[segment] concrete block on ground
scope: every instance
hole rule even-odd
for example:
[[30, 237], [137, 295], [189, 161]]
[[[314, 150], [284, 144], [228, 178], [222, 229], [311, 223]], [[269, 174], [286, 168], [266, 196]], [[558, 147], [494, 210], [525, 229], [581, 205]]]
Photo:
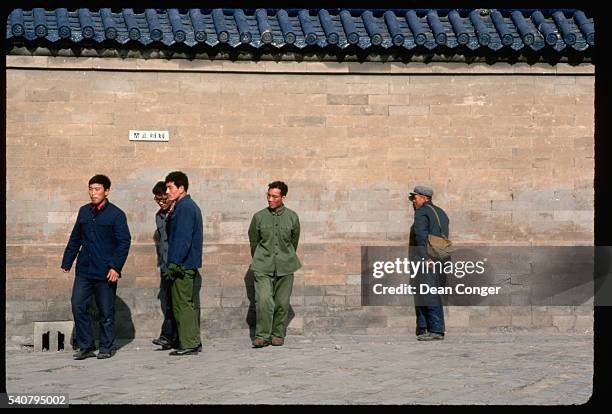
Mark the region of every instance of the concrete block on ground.
[[[71, 343], [71, 338], [74, 325], [74, 321], [38, 321], [34, 323], [34, 351], [41, 351], [46, 350], [59, 351], [66, 350]], [[48, 338], [44, 338], [48, 335]]]

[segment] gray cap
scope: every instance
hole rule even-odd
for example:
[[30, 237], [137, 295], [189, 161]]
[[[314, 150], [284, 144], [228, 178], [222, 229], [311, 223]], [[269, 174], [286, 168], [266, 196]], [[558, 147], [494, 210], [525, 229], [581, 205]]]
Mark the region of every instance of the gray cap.
[[416, 185], [413, 190], [410, 194], [411, 196], [417, 194], [426, 196], [431, 197], [433, 196], [433, 190], [429, 187], [420, 185]]

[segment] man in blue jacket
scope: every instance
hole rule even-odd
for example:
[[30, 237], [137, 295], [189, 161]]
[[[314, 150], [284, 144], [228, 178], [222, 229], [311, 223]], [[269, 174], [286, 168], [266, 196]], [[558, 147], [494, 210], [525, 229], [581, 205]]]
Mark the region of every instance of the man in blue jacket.
[[177, 171], [169, 173], [165, 179], [168, 202], [175, 204], [168, 214], [168, 269], [165, 275], [171, 282], [172, 309], [177, 326], [180, 348], [169, 353], [178, 356], [196, 354], [201, 350], [200, 330], [198, 312], [194, 301], [196, 276], [202, 264], [203, 222], [200, 209], [187, 193], [189, 184], [187, 176], [182, 172]]
[[[418, 184], [410, 194], [409, 198], [413, 205], [414, 211], [414, 223], [411, 229], [410, 236], [411, 254], [411, 260], [425, 260], [428, 266], [428, 271], [420, 273], [417, 277], [418, 282], [427, 284], [431, 287], [441, 287], [443, 274], [433, 271], [435, 259], [430, 257], [427, 252], [427, 245], [428, 235], [444, 236], [449, 237], [449, 220], [444, 210], [432, 204], [433, 189]], [[440, 296], [436, 294], [415, 297], [416, 325], [417, 339], [421, 341], [440, 340], [444, 339], [445, 328], [443, 308]]]
[[81, 207], [64, 253], [61, 267], [64, 272], [69, 272], [76, 257], [76, 272], [71, 301], [74, 320], [76, 341], [80, 351], [74, 354], [74, 359], [80, 360], [96, 356], [93, 351], [96, 349], [94, 341], [91, 318], [86, 308], [94, 295], [100, 315], [100, 339], [98, 359], [105, 359], [114, 356], [115, 334], [114, 330], [115, 310], [115, 302], [117, 283], [129, 251], [131, 238], [125, 213], [108, 200], [111, 183], [106, 175], [96, 175], [89, 180], [89, 195], [91, 203]]

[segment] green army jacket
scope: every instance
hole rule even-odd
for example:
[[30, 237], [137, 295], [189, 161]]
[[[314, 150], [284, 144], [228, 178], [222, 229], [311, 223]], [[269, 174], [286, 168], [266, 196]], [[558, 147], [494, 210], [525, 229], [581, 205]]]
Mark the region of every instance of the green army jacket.
[[300, 225], [298, 215], [293, 211], [284, 206], [275, 212], [268, 208], [262, 210], [254, 214], [248, 232], [252, 258], [251, 270], [272, 275], [276, 271], [278, 275], [291, 274], [300, 268], [301, 264], [296, 254], [300, 232]]

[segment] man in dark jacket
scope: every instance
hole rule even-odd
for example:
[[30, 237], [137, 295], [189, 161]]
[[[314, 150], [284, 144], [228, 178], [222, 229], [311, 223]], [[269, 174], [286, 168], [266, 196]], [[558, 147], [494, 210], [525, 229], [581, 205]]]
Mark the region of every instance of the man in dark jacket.
[[[445, 212], [438, 206], [434, 206], [432, 202], [433, 190], [428, 187], [419, 185], [414, 188], [409, 197], [414, 209], [414, 223], [411, 229], [410, 239], [411, 251], [411, 260], [425, 260], [428, 266], [428, 271], [417, 274], [417, 281], [433, 287], [441, 287], [443, 274], [432, 270], [437, 260], [429, 256], [427, 252], [427, 243], [428, 235], [449, 236], [449, 219]], [[443, 308], [440, 296], [436, 294], [430, 294], [415, 297], [416, 325], [416, 334], [418, 340], [424, 341], [444, 339], [445, 326]]]
[[129, 251], [131, 239], [126, 217], [123, 211], [111, 203], [108, 199], [111, 183], [109, 178], [104, 175], [96, 175], [89, 180], [89, 195], [92, 202], [81, 207], [64, 253], [61, 266], [64, 272], [69, 272], [77, 255], [76, 272], [71, 300], [74, 319], [76, 342], [80, 349], [73, 357], [78, 360], [96, 356], [93, 351], [96, 349], [94, 341], [91, 318], [87, 309], [93, 295], [100, 314], [100, 344], [97, 359], [111, 358], [115, 352], [114, 311], [117, 283]]
[[172, 311], [171, 288], [172, 284], [164, 276], [168, 269], [168, 252], [169, 246], [166, 219], [173, 204], [168, 201], [168, 197], [166, 193], [166, 185], [164, 181], [158, 181], [152, 189], [154, 200], [159, 207], [155, 216], [156, 228], [154, 239], [156, 247], [157, 261], [161, 276], [159, 297], [164, 318], [161, 329], [160, 336], [152, 340], [153, 344], [161, 346], [163, 351], [177, 346], [178, 340], [176, 324]]
[[177, 324], [178, 336], [180, 348], [169, 353], [178, 356], [196, 354], [201, 350], [201, 345], [198, 309], [196, 308], [194, 300], [196, 279], [202, 263], [203, 233], [203, 221], [200, 209], [187, 193], [189, 184], [187, 176], [178, 170], [169, 174], [165, 180], [168, 201], [175, 203], [168, 216], [168, 269], [165, 277], [171, 280], [172, 284], [171, 290], [173, 314]]

